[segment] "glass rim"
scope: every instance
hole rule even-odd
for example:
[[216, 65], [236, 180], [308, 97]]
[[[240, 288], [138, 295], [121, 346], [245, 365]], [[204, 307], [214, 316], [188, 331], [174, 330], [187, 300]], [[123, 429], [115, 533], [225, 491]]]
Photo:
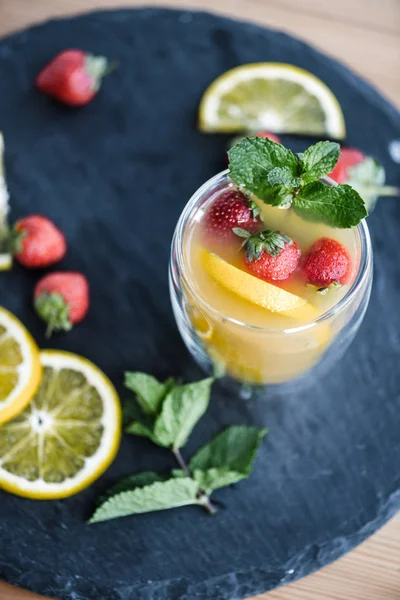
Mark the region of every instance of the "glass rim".
[[[229, 170], [227, 169], [210, 178], [194, 192], [182, 211], [176, 226], [171, 245], [172, 254], [176, 248], [176, 255], [179, 273], [184, 280], [192, 295], [209, 311], [229, 322], [245, 328], [271, 333], [283, 333], [287, 334], [305, 331], [322, 323], [344, 310], [352, 301], [360, 287], [364, 285], [372, 266], [372, 246], [368, 226], [364, 218], [356, 227], [360, 242], [360, 265], [356, 276], [351, 286], [345, 295], [332, 307], [320, 315], [314, 320], [308, 323], [284, 329], [277, 329], [250, 324], [226, 315], [212, 306], [200, 295], [187, 276], [183, 252], [183, 240], [186, 222], [206, 193], [226, 180], [234, 184], [229, 177]], [[327, 176], [320, 179], [333, 187], [338, 184]]]

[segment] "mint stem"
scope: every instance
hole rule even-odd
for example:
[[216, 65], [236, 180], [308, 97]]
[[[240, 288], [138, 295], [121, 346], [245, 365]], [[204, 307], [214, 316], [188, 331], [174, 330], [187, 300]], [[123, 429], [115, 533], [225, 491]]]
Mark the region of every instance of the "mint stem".
[[[210, 499], [208, 495], [203, 490], [199, 490], [198, 499], [200, 505], [204, 507], [211, 516], [217, 513], [217, 508], [213, 504]], [[188, 477], [192, 478], [192, 475], [179, 449], [177, 448], [172, 448], [172, 451], [177, 462], [179, 466], [184, 472]]]
[[179, 466], [185, 473], [188, 477], [192, 477], [188, 467], [185, 462], [179, 449], [175, 448], [172, 451]]

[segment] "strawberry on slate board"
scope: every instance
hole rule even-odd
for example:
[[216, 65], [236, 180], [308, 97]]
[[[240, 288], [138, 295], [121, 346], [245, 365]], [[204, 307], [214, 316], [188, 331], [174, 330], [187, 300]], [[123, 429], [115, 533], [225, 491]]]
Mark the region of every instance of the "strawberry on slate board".
[[28, 268], [43, 268], [54, 264], [61, 260], [65, 255], [67, 250], [67, 246], [65, 238], [63, 234], [50, 219], [40, 215], [32, 215], [17, 221], [10, 235], [10, 249], [19, 263]]
[[90, 102], [94, 97], [100, 88], [102, 78], [114, 68], [105, 57], [92, 55], [81, 50], [72, 49], [66, 50], [57, 55], [39, 74], [36, 79], [36, 85], [40, 91], [70, 106], [83, 106]]
[[249, 271], [258, 278], [269, 281], [285, 280], [295, 271], [298, 265], [301, 253], [300, 249], [296, 243], [289, 237], [273, 230], [268, 230], [253, 234], [241, 228], [235, 228], [234, 233], [240, 237], [244, 238], [243, 246], [246, 248], [246, 256], [245, 260]]
[[321, 238], [315, 242], [309, 251], [305, 259], [304, 268], [308, 282], [319, 287], [327, 287], [333, 284], [344, 284], [348, 277], [350, 266], [350, 259], [347, 250], [341, 243], [336, 240], [327, 238]]
[[357, 190], [363, 199], [369, 212], [372, 212], [379, 197], [387, 196], [391, 197], [400, 195], [400, 190], [397, 186], [385, 185], [386, 175], [384, 167], [378, 160], [371, 156], [367, 156], [362, 152], [355, 148], [341, 148], [339, 159], [335, 167], [329, 176], [338, 183], [347, 183]]
[[209, 234], [215, 235], [216, 238], [225, 239], [234, 239], [233, 228], [240, 227], [248, 231], [256, 231], [261, 224], [259, 217], [259, 210], [258, 206], [240, 191], [231, 190], [223, 193], [215, 200], [208, 210], [205, 216], [205, 231]]
[[77, 272], [56, 272], [43, 277], [36, 286], [34, 293], [34, 300], [36, 312], [47, 324], [47, 336], [49, 337], [53, 331], [61, 330], [68, 331], [85, 317], [89, 308], [89, 285], [85, 276]]

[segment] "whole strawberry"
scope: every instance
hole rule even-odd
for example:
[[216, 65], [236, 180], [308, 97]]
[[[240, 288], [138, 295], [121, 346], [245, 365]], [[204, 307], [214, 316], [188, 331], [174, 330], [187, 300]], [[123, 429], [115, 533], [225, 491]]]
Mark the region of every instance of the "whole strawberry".
[[339, 159], [335, 167], [329, 176], [338, 183], [346, 183], [352, 186], [360, 195], [363, 199], [369, 212], [372, 212], [379, 197], [387, 196], [391, 197], [400, 195], [400, 189], [394, 186], [385, 185], [386, 176], [384, 167], [373, 157], [364, 155], [360, 150], [353, 148], [341, 148]]
[[34, 301], [36, 312], [48, 325], [46, 334], [49, 338], [53, 331], [63, 330], [68, 331], [85, 317], [89, 308], [89, 285], [85, 276], [77, 272], [56, 272], [43, 277], [36, 286], [34, 292]]
[[350, 258], [346, 249], [341, 243], [336, 240], [328, 238], [321, 238], [315, 242], [309, 251], [305, 259], [304, 265], [304, 269], [306, 276], [308, 282], [319, 287], [327, 288], [332, 285], [340, 285], [345, 283], [348, 277], [350, 269]]
[[244, 238], [243, 246], [246, 250], [245, 260], [249, 271], [258, 278], [268, 281], [272, 281], [285, 280], [297, 269], [301, 253], [297, 244], [291, 238], [276, 231], [268, 230], [252, 234], [245, 230], [240, 228], [235, 228], [234, 233], [240, 237]]
[[81, 106], [85, 105], [91, 101], [99, 90], [101, 85], [101, 81], [104, 76], [112, 70], [107, 59], [102, 56], [96, 56], [77, 49], [66, 50], [55, 56], [52, 60], [39, 74], [36, 79], [36, 85], [39, 90], [48, 95], [70, 106]]
[[350, 172], [351, 168], [361, 163], [365, 160], [365, 156], [360, 150], [353, 148], [341, 148], [340, 155], [338, 161], [335, 166], [333, 171], [328, 175], [338, 183], [345, 183], [349, 180], [350, 176]]
[[17, 221], [12, 230], [9, 237], [9, 243], [10, 249], [19, 263], [28, 268], [43, 268], [54, 264], [61, 260], [66, 254], [67, 247], [65, 238], [63, 234], [50, 219], [40, 215], [32, 215]]
[[270, 132], [265, 130], [261, 130], [263, 131], [259, 131], [251, 136], [252, 137], [258, 137], [266, 139], [269, 139], [274, 142], [281, 144], [281, 141], [279, 137], [273, 133]]
[[234, 239], [233, 228], [238, 227], [242, 228], [248, 231], [255, 231], [260, 227], [261, 223], [259, 216], [260, 211], [256, 203], [251, 200], [241, 192], [236, 190], [229, 190], [222, 193], [213, 203], [209, 208], [204, 218], [204, 225], [206, 233], [211, 235], [217, 239]]

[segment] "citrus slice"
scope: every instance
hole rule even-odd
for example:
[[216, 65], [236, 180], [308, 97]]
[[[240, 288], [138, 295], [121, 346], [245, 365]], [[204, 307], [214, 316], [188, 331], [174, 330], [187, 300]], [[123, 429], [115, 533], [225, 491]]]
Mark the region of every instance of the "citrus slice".
[[238, 296], [269, 311], [304, 320], [313, 320], [317, 315], [316, 309], [304, 299], [272, 284], [262, 280], [228, 263], [218, 256], [203, 249], [201, 255], [202, 266], [211, 277], [226, 289]]
[[12, 259], [12, 255], [7, 253], [1, 253], [0, 251], [0, 271], [6, 271], [11, 269], [13, 263]]
[[225, 72], [212, 83], [203, 95], [199, 110], [199, 129], [205, 132], [222, 132], [233, 133], [263, 129], [279, 133], [291, 133], [322, 136], [338, 139], [344, 139], [346, 133], [343, 113], [338, 101], [330, 89], [317, 77], [305, 70], [289, 64], [279, 63], [255, 63], [243, 65]]
[[39, 351], [34, 341], [22, 323], [14, 316], [5, 309], [0, 307], [0, 424], [9, 420], [23, 410], [38, 388], [42, 371], [40, 362]]
[[5, 240], [8, 238], [8, 222], [7, 222], [9, 210], [9, 197], [7, 189], [4, 171], [3, 157], [4, 149], [4, 140], [0, 130], [0, 271], [9, 270], [12, 266], [12, 255], [4, 251]]
[[82, 490], [100, 476], [113, 460], [119, 447], [121, 432], [121, 410], [118, 395], [111, 382], [99, 368], [80, 356], [66, 352], [48, 350], [39, 353], [43, 369], [43, 376], [40, 387], [28, 407], [12, 421], [0, 427], [0, 487], [20, 496], [37, 499], [52, 499], [70, 496]]

